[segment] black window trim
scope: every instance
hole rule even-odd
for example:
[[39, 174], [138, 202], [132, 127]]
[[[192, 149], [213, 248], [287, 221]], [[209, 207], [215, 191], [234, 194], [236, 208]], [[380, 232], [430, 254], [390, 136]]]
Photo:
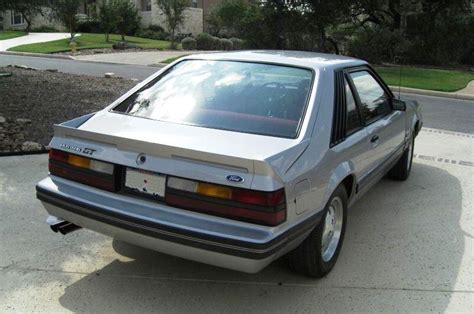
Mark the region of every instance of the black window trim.
[[[348, 84], [355, 102], [356, 109], [358, 114], [360, 126], [357, 128], [352, 130], [348, 133], [346, 129], [346, 138], [359, 131], [365, 127], [366, 125], [365, 120], [362, 115], [359, 104], [360, 102], [359, 96], [355, 91], [355, 87], [353, 83], [348, 74], [348, 73], [344, 72], [344, 76], [345, 82], [346, 80]], [[346, 108], [347, 106], [347, 94], [346, 96]], [[344, 93], [345, 91], [345, 85], [344, 87]]]
[[[355, 88], [344, 68], [336, 69], [334, 75], [334, 94], [333, 117], [331, 132], [330, 148], [331, 148], [343, 142], [349, 137], [365, 128], [365, 122], [361, 114], [359, 104], [360, 102], [358, 94], [354, 92]], [[347, 96], [345, 89], [345, 84], [346, 80], [348, 84], [354, 99], [360, 122], [360, 126], [357, 128], [347, 132], [347, 104], [346, 100]]]
[[[380, 120], [393, 112], [393, 100], [394, 96], [389, 88], [382, 79], [370, 65], [362, 65], [364, 66], [359, 66], [347, 68], [343, 70], [346, 74], [350, 83], [353, 88], [352, 91], [356, 99], [357, 105], [359, 112], [361, 120], [362, 119], [364, 127], [366, 127]], [[380, 85], [384, 91], [388, 95], [389, 105], [391, 110], [385, 114], [380, 116], [376, 119], [372, 121], [368, 122], [362, 114], [361, 116], [360, 106], [361, 108], [361, 102], [359, 94], [350, 74], [356, 72], [361, 72], [363, 71], [368, 72], [376, 81]]]

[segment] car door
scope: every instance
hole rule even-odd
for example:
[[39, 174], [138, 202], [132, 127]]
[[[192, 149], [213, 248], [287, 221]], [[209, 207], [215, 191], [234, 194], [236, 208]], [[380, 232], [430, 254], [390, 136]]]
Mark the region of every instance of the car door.
[[392, 109], [392, 94], [388, 89], [370, 68], [366, 67], [351, 69], [347, 74], [354, 89], [355, 95], [367, 134], [367, 140], [369, 141], [371, 149], [367, 160], [368, 166], [368, 171], [363, 177], [360, 183], [362, 189], [365, 182], [367, 184], [373, 180], [379, 178], [400, 154], [403, 147], [405, 136], [405, 129], [404, 112]]
[[332, 128], [331, 149], [334, 153], [335, 163], [339, 164], [342, 162], [349, 162], [353, 168], [353, 174], [358, 178], [369, 171], [371, 165], [368, 161], [371, 153], [371, 146], [368, 141], [367, 132], [358, 107], [353, 87], [350, 82], [350, 79], [343, 69], [335, 73], [336, 89]]

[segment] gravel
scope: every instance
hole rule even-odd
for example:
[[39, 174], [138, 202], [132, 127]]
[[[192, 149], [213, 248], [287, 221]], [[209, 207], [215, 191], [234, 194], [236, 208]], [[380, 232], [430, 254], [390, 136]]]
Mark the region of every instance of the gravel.
[[13, 76], [0, 78], [0, 152], [19, 151], [40, 147], [36, 143], [44, 146], [48, 144], [53, 134], [53, 124], [60, 123], [78, 116], [99, 110], [108, 105], [135, 85], [134, 81], [116, 78], [102, 78], [45, 71], [41, 71], [11, 67], [4, 68], [0, 67], [0, 72], [12, 72]]

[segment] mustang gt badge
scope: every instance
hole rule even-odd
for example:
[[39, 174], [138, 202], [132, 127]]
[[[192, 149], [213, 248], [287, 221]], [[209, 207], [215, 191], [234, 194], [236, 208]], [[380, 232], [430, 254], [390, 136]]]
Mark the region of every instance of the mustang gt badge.
[[60, 147], [65, 149], [74, 151], [80, 153], [82, 153], [81, 152], [85, 154], [92, 155], [92, 154], [97, 151], [95, 149], [87, 148], [82, 148], [75, 146], [74, 146], [67, 144], [62, 143], [61, 145], [60, 143]]
[[240, 183], [244, 182], [244, 178], [240, 177], [242, 176], [234, 175], [228, 175], [226, 178], [228, 181], [236, 183]]

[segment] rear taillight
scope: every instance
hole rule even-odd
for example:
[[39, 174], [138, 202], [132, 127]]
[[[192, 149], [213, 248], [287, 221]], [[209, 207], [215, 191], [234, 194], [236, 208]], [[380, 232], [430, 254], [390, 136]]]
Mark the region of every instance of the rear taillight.
[[72, 154], [62, 151], [51, 149], [49, 153], [49, 170], [52, 175], [59, 176], [74, 181], [95, 187], [110, 191], [116, 191], [115, 168], [113, 164], [108, 163]]
[[167, 187], [165, 195], [167, 204], [174, 206], [235, 219], [273, 226], [280, 224], [286, 219], [286, 205], [284, 189], [271, 192], [259, 191], [201, 182], [185, 179], [173, 177], [169, 177], [167, 183]]

